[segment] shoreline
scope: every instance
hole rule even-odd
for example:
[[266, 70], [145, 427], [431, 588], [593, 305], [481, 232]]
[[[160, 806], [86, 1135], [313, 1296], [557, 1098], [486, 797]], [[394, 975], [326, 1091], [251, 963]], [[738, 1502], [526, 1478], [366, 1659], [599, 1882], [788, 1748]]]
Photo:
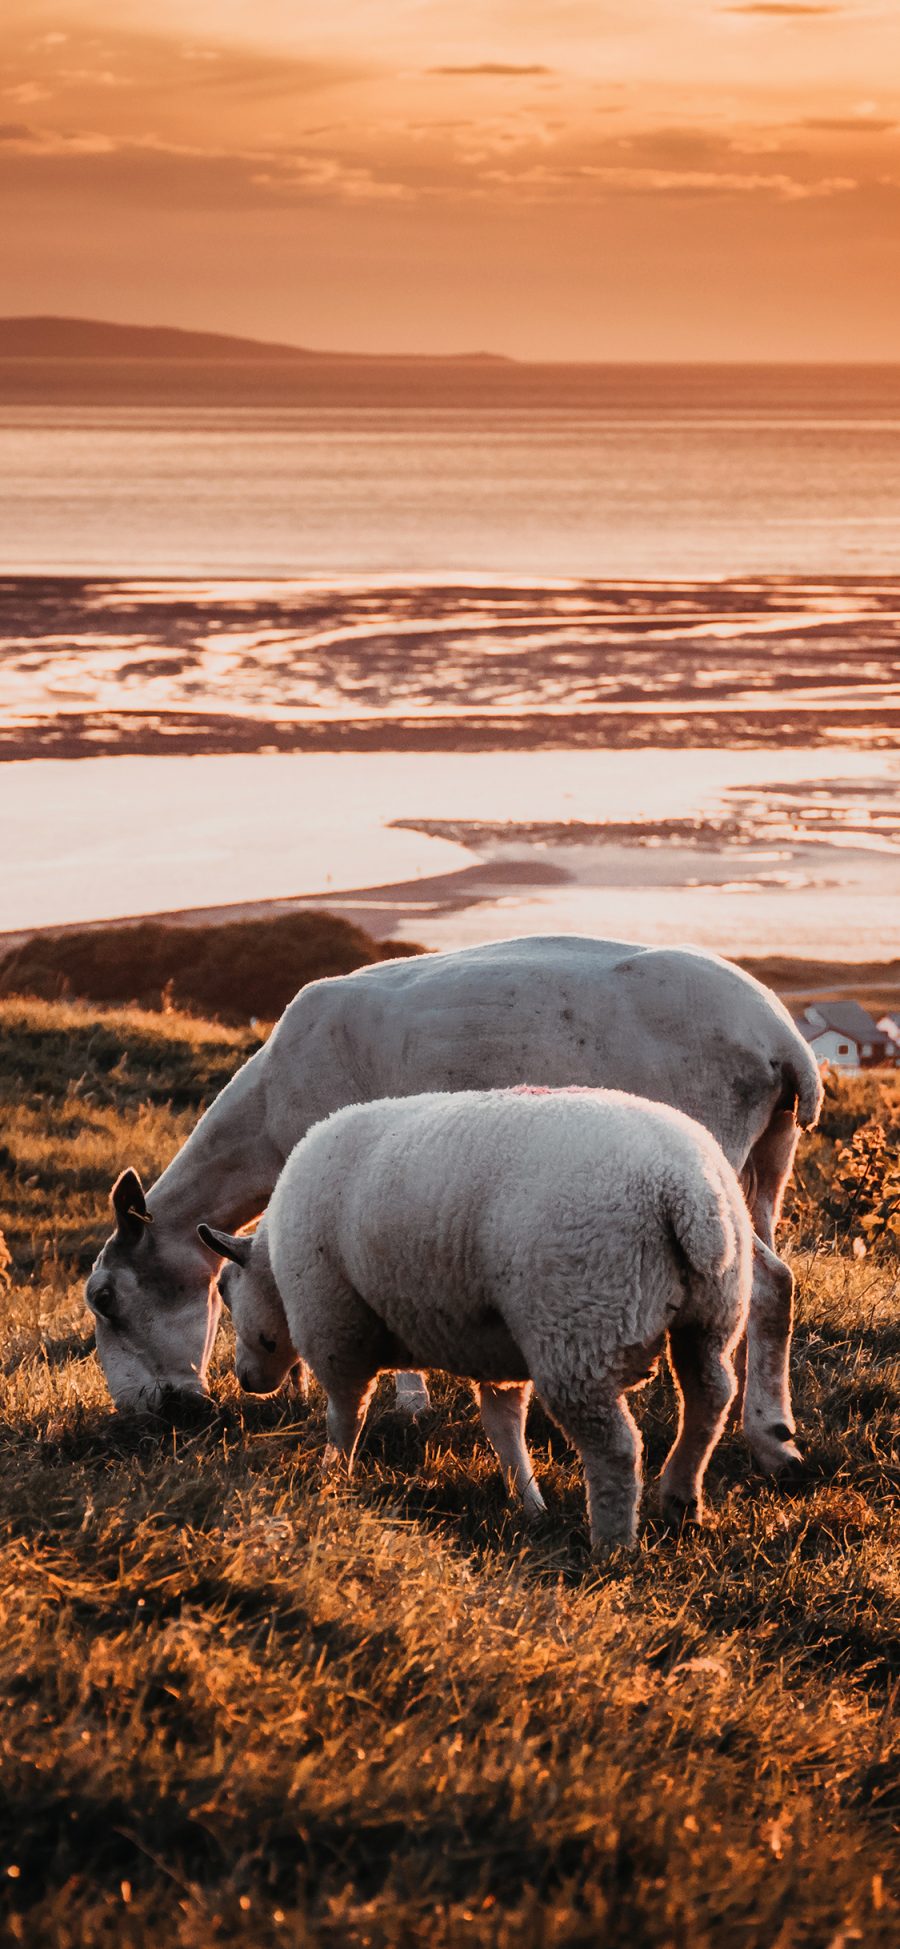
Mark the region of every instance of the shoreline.
[[149, 922], [175, 927], [215, 926], [308, 911], [321, 911], [353, 921], [371, 932], [374, 913], [381, 914], [382, 939], [391, 939], [395, 927], [419, 910], [424, 914], [441, 915], [458, 911], [516, 887], [545, 886], [565, 877], [546, 866], [520, 860], [479, 863], [450, 872], [390, 883], [348, 889], [335, 896], [322, 892], [153, 911], [0, 932], [0, 954], [38, 937], [63, 937], [85, 932], [116, 931]]
[[[305, 912], [325, 913], [360, 926], [382, 944], [392, 940], [394, 928], [420, 908], [426, 936], [428, 915], [447, 914], [491, 898], [504, 887], [546, 884], [545, 870], [536, 871], [528, 860], [484, 864], [419, 880], [352, 889], [337, 898], [308, 895], [140, 913], [114, 918], [0, 932], [0, 957], [32, 940], [125, 931], [148, 922], [178, 928], [214, 927]], [[861, 1000], [876, 1013], [895, 1013], [900, 1003], [900, 958], [868, 959], [803, 957], [781, 954], [729, 955], [723, 947], [720, 952], [775, 991], [787, 1003], [794, 1006], [819, 998]]]
[[0, 766], [0, 822], [19, 835], [0, 873], [0, 923], [7, 934], [158, 917], [235, 918], [319, 907], [338, 910], [374, 932], [446, 948], [531, 931], [654, 942], [685, 940], [736, 956], [784, 953], [832, 961], [835, 940], [862, 959], [879, 962], [900, 953], [900, 757], [872, 750], [593, 750], [572, 751], [316, 754], [143, 757]]

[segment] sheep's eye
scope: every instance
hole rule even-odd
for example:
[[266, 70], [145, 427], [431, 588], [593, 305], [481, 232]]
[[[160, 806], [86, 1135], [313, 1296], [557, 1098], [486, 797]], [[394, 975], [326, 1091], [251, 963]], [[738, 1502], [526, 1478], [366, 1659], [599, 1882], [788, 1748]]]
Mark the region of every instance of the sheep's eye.
[[275, 1354], [277, 1347], [277, 1339], [271, 1338], [260, 1331], [259, 1339], [259, 1343], [265, 1351], [271, 1355]]
[[111, 1287], [105, 1287], [90, 1296], [90, 1304], [92, 1311], [110, 1327], [116, 1329], [120, 1326], [121, 1322], [115, 1311], [115, 1290]]

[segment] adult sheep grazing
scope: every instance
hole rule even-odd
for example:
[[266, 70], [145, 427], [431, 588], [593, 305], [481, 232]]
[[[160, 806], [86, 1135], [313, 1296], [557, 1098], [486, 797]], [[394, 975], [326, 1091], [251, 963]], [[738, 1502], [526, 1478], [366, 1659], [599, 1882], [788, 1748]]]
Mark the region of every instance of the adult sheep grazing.
[[236, 1329], [238, 1377], [254, 1393], [274, 1390], [299, 1352], [326, 1390], [328, 1443], [350, 1468], [377, 1374], [402, 1364], [444, 1369], [480, 1384], [482, 1422], [504, 1468], [533, 1511], [543, 1507], [523, 1435], [530, 1384], [578, 1449], [585, 1469], [592, 1545], [600, 1547], [634, 1542], [640, 1491], [640, 1437], [625, 1400], [625, 1391], [649, 1378], [666, 1338], [681, 1400], [680, 1429], [660, 1482], [664, 1510], [671, 1516], [700, 1518], [703, 1476], [736, 1387], [730, 1355], [746, 1319], [752, 1276], [753, 1232], [738, 1178], [709, 1132], [679, 1112], [619, 1092], [517, 1090], [417, 1096], [344, 1109], [313, 1130], [292, 1152], [253, 1240], [199, 1227], [205, 1246], [231, 1260], [219, 1280]]
[[[696, 949], [639, 947], [578, 937], [532, 937], [381, 965], [306, 986], [286, 1011], [266, 1044], [222, 1091], [146, 1198], [136, 1172], [124, 1171], [113, 1190], [116, 1230], [101, 1252], [85, 1289], [96, 1323], [98, 1353], [117, 1406], [155, 1404], [167, 1389], [203, 1392], [217, 1322], [216, 1259], [196, 1238], [199, 1217], [234, 1231], [263, 1211], [292, 1146], [318, 1121], [344, 1105], [435, 1090], [578, 1084], [627, 1090], [679, 1108], [706, 1125], [744, 1181], [755, 1231], [770, 1246], [799, 1132], [817, 1119], [822, 1089], [815, 1060], [782, 1004], [762, 985], [730, 964]], [[757, 1260], [749, 1329], [744, 1427], [758, 1463], [774, 1472], [796, 1462], [788, 1380], [792, 1282]], [[407, 1377], [403, 1391], [411, 1408], [428, 1403], [423, 1381]]]

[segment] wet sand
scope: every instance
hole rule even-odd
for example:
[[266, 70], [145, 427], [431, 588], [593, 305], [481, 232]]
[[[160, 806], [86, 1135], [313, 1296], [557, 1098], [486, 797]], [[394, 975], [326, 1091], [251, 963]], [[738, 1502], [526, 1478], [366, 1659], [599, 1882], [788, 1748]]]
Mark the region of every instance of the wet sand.
[[466, 751], [661, 747], [894, 746], [900, 741], [900, 577], [766, 578], [697, 583], [493, 582], [489, 577], [461, 581], [217, 582], [23, 576], [0, 578], [0, 761], [18, 758], [262, 752]]

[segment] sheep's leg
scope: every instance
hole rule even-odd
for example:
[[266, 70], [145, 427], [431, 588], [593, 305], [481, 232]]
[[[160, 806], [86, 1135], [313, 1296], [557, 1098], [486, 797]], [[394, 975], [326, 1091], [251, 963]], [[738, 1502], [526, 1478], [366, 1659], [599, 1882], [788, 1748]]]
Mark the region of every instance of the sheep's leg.
[[431, 1405], [429, 1392], [423, 1372], [403, 1371], [395, 1375], [395, 1405], [398, 1410], [412, 1419], [429, 1410]]
[[307, 1402], [309, 1396], [310, 1374], [307, 1364], [300, 1358], [295, 1364], [287, 1380], [302, 1402]]
[[642, 1449], [641, 1436], [624, 1398], [621, 1394], [602, 1408], [596, 1407], [587, 1418], [580, 1416], [572, 1429], [572, 1437], [582, 1456], [585, 1472], [591, 1544], [594, 1554], [601, 1555], [616, 1545], [635, 1547], [642, 1481], [641, 1463]]
[[746, 1375], [737, 1361], [744, 1431], [755, 1457], [768, 1472], [794, 1470], [802, 1460], [793, 1440], [794, 1422], [790, 1398], [789, 1365], [792, 1329], [792, 1279], [788, 1268], [774, 1254], [774, 1242], [784, 1193], [794, 1161], [799, 1132], [792, 1109], [777, 1110], [751, 1152], [746, 1167], [747, 1197], [757, 1239], [754, 1254], [754, 1277], [745, 1353]]
[[743, 1428], [755, 1458], [767, 1472], [778, 1473], [800, 1467], [802, 1459], [793, 1439], [794, 1427], [790, 1396], [789, 1367], [793, 1310], [793, 1278], [789, 1267], [760, 1238], [754, 1239], [753, 1282], [747, 1332], [747, 1365], [743, 1409]]
[[736, 1380], [736, 1390], [730, 1406], [727, 1425], [735, 1428], [741, 1426], [746, 1383], [747, 1357], [747, 1331], [746, 1326], [732, 1352], [732, 1359]]
[[485, 1433], [496, 1454], [509, 1487], [521, 1497], [527, 1517], [536, 1517], [545, 1512], [545, 1505], [534, 1476], [533, 1466], [525, 1438], [525, 1420], [532, 1390], [530, 1383], [502, 1384], [484, 1383], [475, 1389], [480, 1402], [481, 1418]]
[[581, 1383], [569, 1395], [561, 1390], [558, 1382], [545, 1385], [535, 1365], [534, 1386], [540, 1398], [581, 1455], [585, 1476], [591, 1544], [594, 1554], [600, 1557], [616, 1546], [634, 1547], [642, 1482], [641, 1468], [642, 1438], [616, 1381], [597, 1382], [588, 1395]]
[[679, 1430], [659, 1481], [662, 1511], [670, 1522], [702, 1521], [703, 1509], [702, 1490], [705, 1471], [711, 1454], [723, 1430], [736, 1386], [733, 1366], [725, 1348], [698, 1325], [672, 1326], [669, 1336], [669, 1352], [680, 1395]]
[[376, 1382], [376, 1376], [355, 1382], [347, 1380], [329, 1385], [326, 1418], [327, 1445], [323, 1457], [323, 1471], [345, 1466], [348, 1476], [352, 1471], [356, 1449]]
[[748, 1201], [756, 1232], [771, 1249], [780, 1217], [784, 1193], [792, 1168], [799, 1135], [798, 1127], [792, 1110], [784, 1108], [773, 1114], [767, 1127], [752, 1148], [748, 1161]]

